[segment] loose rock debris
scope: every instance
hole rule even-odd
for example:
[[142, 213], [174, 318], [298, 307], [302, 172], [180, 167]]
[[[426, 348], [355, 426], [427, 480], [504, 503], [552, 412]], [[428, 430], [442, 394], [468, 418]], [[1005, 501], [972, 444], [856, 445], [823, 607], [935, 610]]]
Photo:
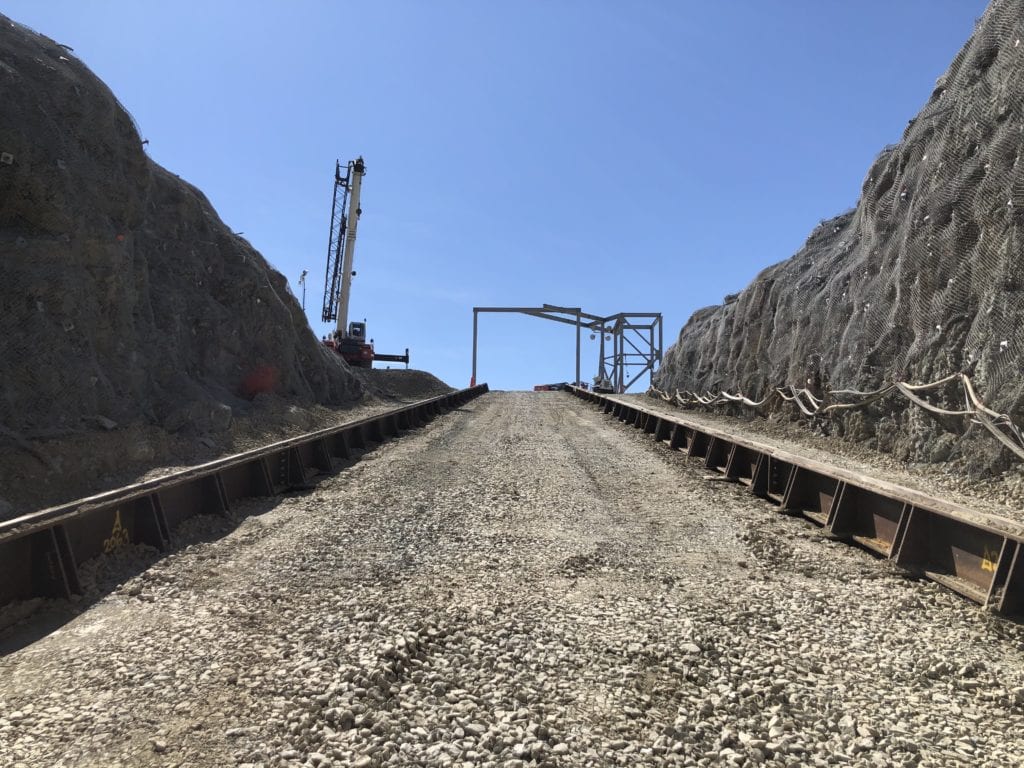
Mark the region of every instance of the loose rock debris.
[[315, 766], [885, 765], [1014, 765], [1024, 753], [1024, 631], [931, 584], [909, 581], [859, 550], [825, 539], [803, 521], [782, 516], [738, 486], [702, 482], [703, 470], [572, 398], [492, 392], [413, 434], [368, 453], [358, 464], [301, 495], [253, 502], [242, 524], [222, 540], [197, 541], [132, 578], [59, 631], [0, 659], [0, 765]]

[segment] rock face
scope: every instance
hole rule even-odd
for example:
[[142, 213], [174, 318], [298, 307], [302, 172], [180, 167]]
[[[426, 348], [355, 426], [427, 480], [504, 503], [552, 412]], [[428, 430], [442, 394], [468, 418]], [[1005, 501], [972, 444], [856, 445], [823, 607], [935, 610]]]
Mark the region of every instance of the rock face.
[[[1024, 0], [994, 0], [916, 118], [910, 121], [899, 144], [884, 149], [869, 170], [854, 210], [819, 224], [797, 255], [765, 270], [735, 298], [694, 313], [668, 352], [654, 383], [664, 389], [700, 390], [725, 388], [759, 398], [768, 388], [783, 385], [868, 389], [893, 379], [924, 383], [958, 370], [968, 371], [988, 404], [1019, 418], [1024, 411], [1024, 386], [1018, 373], [1024, 360], [1024, 266], [1021, 254], [1024, 214], [1024, 162], [1020, 156], [1024, 133]], [[907, 459], [929, 459], [927, 428], [920, 428], [921, 418], [902, 401], [857, 419], [858, 437], [875, 436], [880, 423], [915, 427], [917, 435], [890, 447]], [[998, 463], [998, 451], [968, 439], [975, 458], [988, 467]]]
[[30, 435], [59, 434], [62, 430], [134, 422], [160, 425], [171, 432], [191, 425], [218, 430], [231, 421], [231, 410], [264, 391], [306, 402], [337, 403], [357, 397], [361, 388], [344, 363], [318, 343], [285, 281], [246, 240], [231, 234], [202, 193], [148, 159], [133, 120], [107, 88], [66, 48], [0, 15], [0, 267], [0, 427]]

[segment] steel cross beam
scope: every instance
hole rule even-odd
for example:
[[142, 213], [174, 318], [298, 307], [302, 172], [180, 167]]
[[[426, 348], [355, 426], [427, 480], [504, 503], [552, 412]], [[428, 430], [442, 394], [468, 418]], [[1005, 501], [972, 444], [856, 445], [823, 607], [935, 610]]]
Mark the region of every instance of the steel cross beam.
[[[545, 304], [540, 307], [473, 307], [473, 337], [471, 386], [475, 384], [477, 373], [478, 324], [479, 313], [519, 313], [574, 326], [576, 330], [575, 384], [581, 385], [580, 374], [581, 328], [601, 334], [601, 341], [598, 376], [605, 376], [605, 365], [609, 364], [612, 372], [611, 379], [616, 392], [626, 392], [644, 373], [653, 372], [662, 358], [663, 342], [662, 313], [642, 312], [622, 312], [606, 316], [602, 316], [584, 312], [578, 307], [567, 307]], [[612, 335], [613, 349], [609, 356], [604, 353], [604, 339], [606, 334]], [[627, 369], [640, 366], [639, 372], [628, 378]]]

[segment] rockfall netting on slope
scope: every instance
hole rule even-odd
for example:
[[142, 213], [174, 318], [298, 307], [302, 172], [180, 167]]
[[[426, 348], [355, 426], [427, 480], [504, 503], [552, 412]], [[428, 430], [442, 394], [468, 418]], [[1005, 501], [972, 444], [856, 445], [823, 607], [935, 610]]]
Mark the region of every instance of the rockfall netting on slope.
[[[925, 384], [912, 384], [908, 382], [895, 382], [870, 392], [854, 390], [827, 390], [822, 398], [809, 389], [790, 386], [773, 389], [760, 400], [755, 401], [740, 393], [731, 393], [726, 391], [701, 393], [676, 391], [671, 394], [651, 387], [647, 394], [683, 408], [731, 406], [736, 405], [758, 411], [768, 411], [785, 403], [791, 404], [800, 415], [813, 419], [841, 416], [856, 409], [863, 409], [885, 398], [898, 395], [932, 415], [946, 419], [965, 419], [968, 425], [979, 425], [1014, 455], [1017, 461], [1024, 461], [1024, 433], [1008, 414], [1001, 414], [986, 406], [976, 392], [969, 376], [963, 373], [955, 373], [937, 381]], [[935, 405], [927, 398], [930, 394], [941, 391], [951, 385], [959, 387], [963, 401], [961, 407], [952, 408]]]
[[[318, 343], [286, 282], [247, 241], [231, 233], [202, 193], [148, 159], [132, 118], [103, 83], [67, 48], [0, 15], [0, 292], [0, 497], [9, 496], [9, 487], [55, 483], [70, 470], [51, 459], [37, 441], [75, 437], [98, 429], [142, 425], [161, 434], [147, 433], [144, 448], [128, 447], [124, 462], [159, 460], [162, 434], [219, 435], [261, 395], [302, 403], [345, 403], [359, 396], [362, 387], [344, 363]], [[113, 436], [98, 449], [118, 453]], [[5, 461], [26, 455], [35, 456], [29, 464]]]
[[[894, 381], [931, 382], [958, 371], [969, 374], [989, 405], [1021, 421], [1024, 392], [1020, 371], [1024, 356], [1024, 274], [1021, 252], [1024, 217], [1024, 169], [1021, 157], [1024, 125], [1024, 1], [995, 0], [916, 118], [910, 121], [899, 144], [885, 148], [868, 171], [856, 209], [819, 225], [796, 256], [761, 273], [733, 302], [697, 312], [682, 331], [654, 382], [659, 389], [744, 391], [758, 399], [773, 388], [792, 385], [822, 394], [829, 388], [871, 391]], [[847, 423], [856, 439], [872, 437], [880, 421], [899, 422], [905, 437], [888, 447], [908, 459], [930, 459], [927, 436], [938, 428], [928, 418], [889, 404]], [[958, 449], [979, 469], [1005, 463], [998, 450], [968, 438]]]

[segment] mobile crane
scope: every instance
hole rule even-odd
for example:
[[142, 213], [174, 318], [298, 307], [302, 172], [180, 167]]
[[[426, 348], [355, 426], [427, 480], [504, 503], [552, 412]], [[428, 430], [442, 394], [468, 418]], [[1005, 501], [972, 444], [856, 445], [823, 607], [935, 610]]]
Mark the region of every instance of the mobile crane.
[[361, 183], [366, 170], [362, 156], [348, 163], [343, 176], [339, 160], [336, 164], [330, 233], [325, 280], [322, 317], [323, 322], [336, 322], [336, 328], [323, 343], [336, 350], [349, 365], [371, 369], [374, 360], [409, 363], [408, 348], [404, 355], [375, 354], [372, 341], [366, 342], [366, 322], [348, 322], [349, 303], [352, 277], [357, 273], [352, 269], [358, 221], [362, 211], [360, 204]]

